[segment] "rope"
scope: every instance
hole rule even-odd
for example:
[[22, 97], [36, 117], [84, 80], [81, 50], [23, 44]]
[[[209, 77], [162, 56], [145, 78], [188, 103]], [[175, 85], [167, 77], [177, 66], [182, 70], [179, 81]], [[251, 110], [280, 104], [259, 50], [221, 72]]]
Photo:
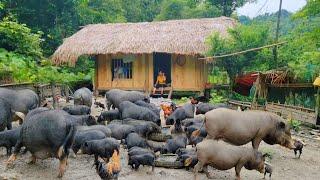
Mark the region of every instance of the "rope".
[[262, 46], [261, 47], [253, 48], [241, 51], [228, 54], [217, 56], [206, 57], [202, 58], [199, 58], [197, 59], [202, 60], [213, 61], [214, 59], [227, 57], [232, 56], [234, 56], [242, 54], [253, 51], [257, 51], [265, 48], [269, 48], [275, 46], [281, 45], [287, 43], [286, 41], [282, 42], [281, 42], [268, 45]]

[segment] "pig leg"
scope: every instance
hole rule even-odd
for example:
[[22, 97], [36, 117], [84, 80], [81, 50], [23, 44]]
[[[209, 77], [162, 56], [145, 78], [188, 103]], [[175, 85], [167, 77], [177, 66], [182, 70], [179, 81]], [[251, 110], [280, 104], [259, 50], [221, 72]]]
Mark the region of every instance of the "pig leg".
[[235, 168], [236, 174], [236, 180], [240, 180], [240, 172], [242, 167], [244, 166], [245, 162], [241, 162], [241, 159], [240, 162], [239, 161]]
[[6, 149], [7, 153], [7, 156], [11, 155], [12, 151], [11, 153], [11, 147], [7, 147]]
[[260, 142], [261, 144], [262, 139], [258, 138], [256, 138], [252, 140], [252, 143], [253, 149], [257, 150], [259, 147]]
[[298, 150], [294, 149], [295, 158], [297, 155], [297, 151]]
[[7, 126], [7, 130], [11, 130], [12, 128], [12, 123], [8, 123]]
[[198, 180], [198, 171], [202, 169], [203, 167], [203, 163], [199, 161], [198, 162], [195, 166], [193, 172], [194, 170], [194, 179], [197, 180]]
[[267, 172], [265, 170], [264, 174], [264, 178], [263, 178], [264, 180]]
[[214, 177], [212, 176], [211, 176], [208, 170], [208, 166], [206, 164], [204, 167], [203, 165], [203, 170], [205, 173], [208, 179], [212, 179]]
[[19, 139], [16, 144], [14, 148], [14, 151], [6, 162], [6, 165], [7, 167], [15, 161], [17, 157], [17, 154], [20, 152], [21, 148], [23, 145], [20, 139]]
[[62, 178], [62, 176], [63, 176], [66, 169], [67, 163], [67, 158], [65, 157], [64, 159], [60, 160], [59, 169], [59, 171], [58, 178]]
[[299, 157], [298, 157], [299, 159], [302, 153], [302, 149], [300, 149], [299, 152]]

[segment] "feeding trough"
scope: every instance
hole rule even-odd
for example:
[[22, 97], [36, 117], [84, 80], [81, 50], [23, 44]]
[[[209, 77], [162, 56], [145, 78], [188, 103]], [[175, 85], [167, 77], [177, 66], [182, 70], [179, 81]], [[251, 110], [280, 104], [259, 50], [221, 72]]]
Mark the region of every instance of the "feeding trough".
[[163, 154], [159, 155], [155, 161], [155, 166], [157, 167], [161, 167], [177, 169], [182, 168], [184, 167], [183, 163], [179, 161], [177, 161], [178, 155], [174, 154]]
[[153, 133], [149, 135], [149, 139], [155, 141], [161, 142], [165, 142], [168, 139], [172, 139], [172, 136], [170, 131], [170, 127], [163, 127], [161, 131], [161, 133]]

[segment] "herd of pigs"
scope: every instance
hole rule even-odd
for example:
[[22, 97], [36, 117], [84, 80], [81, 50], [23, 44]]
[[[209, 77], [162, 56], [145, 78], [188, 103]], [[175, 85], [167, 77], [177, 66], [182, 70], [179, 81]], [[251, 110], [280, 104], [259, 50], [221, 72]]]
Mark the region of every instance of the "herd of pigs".
[[[236, 178], [240, 180], [240, 171], [243, 166], [249, 170], [256, 170], [262, 173], [272, 173], [272, 167], [265, 160], [265, 155], [258, 151], [261, 140], [271, 145], [278, 144], [298, 152], [302, 153], [303, 143], [291, 138], [290, 128], [280, 116], [265, 111], [239, 111], [230, 109], [226, 104], [211, 104], [192, 99], [191, 103], [178, 107], [172, 103], [170, 107], [170, 113], [165, 118], [165, 125], [172, 125], [171, 132], [178, 135], [171, 139], [167, 139], [163, 146], [147, 141], [151, 134], [162, 134], [162, 125], [160, 117], [161, 108], [150, 102], [150, 98], [141, 92], [115, 89], [109, 90], [105, 95], [105, 105], [95, 101], [95, 105], [105, 109], [98, 117], [90, 116], [92, 103], [92, 92], [86, 88], [78, 89], [74, 94], [74, 105], [65, 106], [62, 110], [41, 106], [38, 95], [30, 89], [15, 90], [0, 88], [0, 147], [5, 147], [10, 156], [6, 163], [7, 167], [11, 167], [19, 153], [25, 153], [29, 151], [31, 155], [30, 163], [35, 163], [37, 159], [43, 159], [51, 157], [59, 159], [59, 172], [58, 177], [62, 177], [67, 167], [69, 154], [81, 152], [93, 156], [96, 170], [101, 179], [110, 179], [117, 178], [121, 170], [120, 164], [120, 145], [123, 144], [128, 151], [128, 165], [137, 171], [140, 165], [151, 166], [153, 172], [155, 165], [155, 161], [159, 153], [163, 154], [174, 153], [187, 169], [192, 168], [196, 180], [198, 171], [202, 171], [210, 178], [207, 166], [220, 170], [227, 170], [235, 167]], [[12, 129], [12, 124], [14, 120], [19, 120], [19, 126]], [[252, 143], [252, 148], [242, 146], [250, 142]], [[192, 144], [192, 148], [185, 147]]]

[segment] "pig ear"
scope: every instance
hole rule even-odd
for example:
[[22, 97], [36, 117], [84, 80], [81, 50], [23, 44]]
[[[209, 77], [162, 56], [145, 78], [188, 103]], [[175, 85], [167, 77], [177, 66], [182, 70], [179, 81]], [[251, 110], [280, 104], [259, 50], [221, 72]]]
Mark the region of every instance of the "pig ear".
[[278, 127], [281, 129], [285, 129], [286, 124], [285, 123], [281, 121], [281, 122], [278, 123]]

